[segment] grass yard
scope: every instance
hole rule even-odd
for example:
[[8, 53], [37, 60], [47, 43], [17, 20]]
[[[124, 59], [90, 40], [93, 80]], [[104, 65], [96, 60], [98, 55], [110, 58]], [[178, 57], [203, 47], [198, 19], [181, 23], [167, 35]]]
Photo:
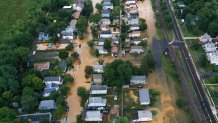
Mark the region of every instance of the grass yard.
[[209, 86], [208, 84], [207, 89], [209, 91], [211, 99], [212, 99], [212, 101], [216, 107], [218, 104], [218, 86]]

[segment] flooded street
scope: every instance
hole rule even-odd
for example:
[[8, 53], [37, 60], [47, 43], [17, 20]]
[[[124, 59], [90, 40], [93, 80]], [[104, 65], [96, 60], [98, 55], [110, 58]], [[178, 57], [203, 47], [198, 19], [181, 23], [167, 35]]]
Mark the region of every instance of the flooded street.
[[140, 18], [144, 18], [146, 20], [147, 26], [148, 44], [149, 43], [150, 45], [152, 38], [152, 37], [156, 35], [155, 19], [154, 13], [152, 7], [151, 0], [146, 0], [143, 2], [137, 2], [138, 10], [139, 12], [139, 16]]

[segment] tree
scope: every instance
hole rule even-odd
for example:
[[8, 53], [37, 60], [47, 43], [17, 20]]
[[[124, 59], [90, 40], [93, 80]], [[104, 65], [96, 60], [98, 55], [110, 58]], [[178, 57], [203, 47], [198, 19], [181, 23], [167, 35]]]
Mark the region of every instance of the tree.
[[69, 93], [70, 89], [66, 84], [62, 85], [60, 88], [60, 92], [62, 96], [65, 96]]
[[0, 110], [0, 122], [3, 123], [15, 123], [12, 121], [14, 121], [16, 117], [16, 113], [12, 110], [7, 107], [1, 107]]
[[87, 43], [90, 48], [93, 48], [94, 44], [93, 40], [89, 40]]
[[78, 19], [76, 26], [79, 38], [83, 38], [85, 33], [87, 32], [88, 23], [88, 19], [86, 17], [82, 16]]
[[72, 51], [73, 49], [73, 44], [71, 42], [65, 49], [68, 51]]
[[145, 57], [143, 59], [141, 63], [140, 69], [142, 74], [147, 75], [149, 71], [153, 70], [155, 67], [155, 62], [152, 55], [151, 51], [149, 50]]
[[121, 29], [121, 33], [126, 33], [129, 29], [129, 28], [123, 20], [122, 22]]
[[[218, 22], [214, 22], [216, 21], [212, 22], [211, 22], [208, 27], [208, 32], [212, 37], [216, 37], [218, 34]], [[218, 19], [218, 18], [217, 17], [217, 19]]]
[[93, 70], [92, 66], [86, 66], [85, 69], [85, 74], [89, 75], [92, 74]]
[[91, 0], [86, 0], [84, 3], [84, 7], [81, 13], [83, 16], [89, 17], [93, 11], [93, 7], [92, 2]]
[[100, 56], [99, 51], [97, 48], [95, 51], [95, 56], [98, 57]]
[[120, 5], [120, 1], [118, 0], [111, 0], [111, 2], [112, 2], [114, 6], [119, 6]]
[[89, 18], [90, 22], [96, 23], [100, 22], [101, 18], [101, 15], [99, 14], [92, 14]]
[[114, 122], [116, 123], [130, 123], [130, 122], [127, 118], [121, 117]]
[[101, 3], [96, 3], [95, 8], [99, 11], [101, 11], [103, 7]]
[[139, 27], [141, 28], [138, 30], [142, 31], [145, 31], [147, 29], [147, 25], [145, 22], [141, 24], [140, 25]]
[[70, 55], [75, 59], [79, 58], [79, 56], [78, 52], [74, 52]]
[[35, 109], [38, 105], [38, 97], [36, 93], [34, 92], [32, 88], [26, 87], [25, 87], [22, 92], [21, 101], [21, 105], [22, 105], [24, 110], [28, 112], [31, 112], [35, 110]]
[[129, 84], [133, 71], [132, 72], [132, 68], [128, 63], [124, 63], [122, 64], [117, 67], [117, 71], [119, 76], [119, 78], [120, 83], [123, 83], [119, 85], [128, 84]]
[[111, 20], [116, 19], [120, 16], [120, 10], [121, 10], [120, 6], [115, 6], [112, 11], [110, 17]]
[[111, 50], [111, 41], [109, 39], [105, 39], [104, 43], [104, 47], [103, 45], [104, 49], [105, 49], [109, 51]]
[[59, 58], [64, 59], [66, 59], [68, 57], [68, 53], [65, 49], [64, 51], [60, 51], [59, 54]]
[[74, 78], [69, 74], [64, 74], [63, 77], [64, 82], [66, 83], [70, 83], [74, 82]]
[[77, 90], [77, 95], [80, 96], [81, 100], [81, 103], [87, 102], [85, 101], [88, 99], [89, 95], [89, 91], [85, 89], [87, 88], [84, 87], [78, 87]]
[[43, 81], [38, 77], [34, 75], [30, 75], [26, 76], [23, 80], [23, 84], [26, 86], [28, 86], [34, 89], [34, 90], [41, 91], [44, 87]]

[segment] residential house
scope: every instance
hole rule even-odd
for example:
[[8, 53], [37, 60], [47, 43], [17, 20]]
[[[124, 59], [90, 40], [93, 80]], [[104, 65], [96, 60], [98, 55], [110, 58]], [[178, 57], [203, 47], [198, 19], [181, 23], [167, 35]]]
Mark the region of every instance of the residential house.
[[48, 41], [50, 38], [49, 34], [42, 32], [40, 32], [38, 36], [38, 41]]
[[105, 41], [105, 38], [99, 38], [98, 44], [99, 46], [103, 46]]
[[180, 7], [185, 7], [185, 5], [183, 1], [181, 0], [177, 2], [177, 5]]
[[46, 97], [50, 96], [51, 93], [55, 91], [59, 90], [59, 85], [55, 83], [50, 83], [49, 85], [48, 83], [44, 89], [44, 91], [43, 96]]
[[118, 37], [112, 37], [112, 43], [117, 44], [119, 43], [119, 41]]
[[78, 19], [80, 16], [80, 11], [75, 12], [73, 14], [73, 18]]
[[112, 37], [112, 33], [109, 29], [108, 31], [101, 31], [99, 37], [102, 38], [111, 38]]
[[63, 60], [59, 62], [59, 64], [60, 66], [64, 73], [65, 72], [67, 71], [67, 66], [68, 68], [67, 63], [65, 60]]
[[50, 66], [50, 62], [44, 62], [40, 63], [34, 63], [34, 69], [41, 71], [46, 70], [48, 70]]
[[41, 101], [38, 107], [39, 110], [47, 110], [56, 109], [56, 104], [54, 100], [45, 100]]
[[113, 7], [113, 4], [110, 2], [104, 2], [103, 5], [103, 9], [111, 9], [112, 11]]
[[106, 25], [110, 25], [111, 23], [110, 19], [104, 18], [102, 18], [101, 23]]
[[100, 27], [101, 31], [108, 31], [109, 29], [109, 25], [105, 24], [101, 24]]
[[46, 113], [42, 113], [36, 112], [38, 113], [30, 114], [25, 114], [17, 116], [18, 119], [17, 120], [21, 122], [25, 122], [30, 123], [31, 120], [31, 123], [40, 123], [40, 121], [45, 120], [46, 120], [50, 123], [52, 118], [52, 114], [50, 112]]
[[129, 37], [140, 37], [141, 36], [140, 31], [133, 31], [129, 33], [128, 32]]
[[82, 7], [76, 4], [76, 3], [74, 4], [73, 5], [73, 10], [81, 12], [82, 11]]
[[129, 19], [137, 19], [139, 17], [138, 13], [128, 13], [128, 15], [127, 15]]
[[94, 94], [92, 95], [97, 94], [107, 94], [107, 85], [91, 85], [90, 92], [90, 94]]
[[210, 42], [207, 43], [202, 46], [204, 48], [205, 52], [215, 52], [217, 48], [214, 43]]
[[129, 30], [134, 31], [139, 30], [139, 25], [135, 24], [133, 26], [132, 24], [129, 28]]
[[127, 0], [126, 3], [127, 4], [136, 3], [136, 0]]
[[132, 8], [137, 7], [136, 3], [130, 3], [128, 4], [130, 8]]
[[72, 19], [70, 22], [70, 26], [74, 26], [72, 27], [76, 28], [77, 20], [76, 19]]
[[100, 55], [103, 55], [108, 54], [108, 50], [104, 49], [104, 47], [102, 46], [97, 46], [96, 48], [99, 52]]
[[138, 19], [132, 19], [128, 20], [128, 25], [136, 25], [134, 24], [138, 25], [139, 23]]
[[113, 19], [113, 21], [112, 25], [119, 25], [119, 19]]
[[207, 53], [207, 57], [211, 64], [213, 64], [218, 65], [218, 51], [214, 51], [216, 52]]
[[103, 78], [102, 74], [93, 74], [92, 79], [92, 84], [95, 84], [93, 85], [98, 84], [102, 84], [103, 80]]
[[103, 9], [101, 15], [102, 18], [106, 18], [104, 17], [109, 18], [110, 16], [110, 10], [107, 10]]
[[137, 116], [136, 114], [134, 118], [133, 116], [133, 123], [137, 122], [141, 122], [152, 121], [152, 112], [148, 110], [140, 110], [137, 112]]
[[111, 51], [111, 56], [113, 57], [117, 57], [118, 53], [118, 47], [116, 46], [112, 46]]
[[128, 37], [126, 37], [125, 40], [126, 43], [129, 43], [130, 42], [130, 38]]
[[71, 44], [70, 40], [68, 39], [61, 39], [60, 41], [60, 45], [59, 49], [64, 49], [70, 44]]
[[130, 14], [137, 14], [138, 12], [138, 8], [136, 7], [132, 7], [134, 8], [130, 8], [129, 13]]
[[71, 39], [71, 41], [74, 37], [74, 33], [73, 33], [75, 29], [75, 27], [73, 26], [68, 26], [65, 30], [61, 31], [62, 37], [64, 39]]
[[139, 89], [139, 96], [140, 104], [143, 105], [149, 105], [150, 104], [150, 100], [149, 91], [148, 89]]
[[81, 10], [83, 10], [84, 6], [84, 4], [86, 0], [77, 0], [76, 2], [77, 6], [81, 7]]
[[134, 38], [130, 41], [136, 45], [139, 45], [137, 44], [141, 43], [141, 38]]
[[148, 84], [148, 80], [147, 80], [146, 76], [140, 75], [142, 76], [137, 75], [139, 76], [131, 76], [130, 83], [130, 84], [134, 84], [132, 85], [137, 84]]
[[97, 73], [103, 73], [104, 71], [103, 65], [102, 65], [97, 64], [93, 66], [93, 71]]
[[54, 83], [58, 85], [59, 85], [63, 84], [63, 80], [61, 76], [52, 76], [48, 77], [44, 77], [44, 78], [43, 82], [47, 85], [53, 83]]
[[102, 113], [99, 111], [86, 111], [85, 118], [84, 117], [85, 121], [93, 121], [97, 122], [98, 121], [102, 121], [102, 117], [103, 117]]
[[140, 54], [144, 52], [144, 48], [141, 46], [131, 46], [130, 53], [135, 53]]
[[202, 36], [200, 38], [199, 36], [199, 41], [204, 44], [212, 41], [212, 37], [206, 33]]
[[87, 106], [90, 107], [105, 107], [107, 104], [107, 99], [103, 99], [102, 97], [89, 97]]

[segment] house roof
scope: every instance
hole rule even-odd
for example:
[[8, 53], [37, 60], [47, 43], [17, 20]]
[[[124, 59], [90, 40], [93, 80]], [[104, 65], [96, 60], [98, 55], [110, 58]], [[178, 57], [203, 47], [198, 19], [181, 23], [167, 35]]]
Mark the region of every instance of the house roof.
[[53, 100], [45, 100], [41, 101], [38, 108], [40, 109], [38, 110], [46, 110], [51, 109], [55, 109], [55, 101]]
[[44, 94], [49, 93], [53, 93], [51, 92], [56, 91], [56, 88], [44, 88]]
[[103, 65], [101, 65], [97, 64], [93, 66], [93, 70], [102, 69], [103, 69]]
[[60, 44], [70, 44], [71, 43], [69, 39], [61, 39], [60, 42]]
[[102, 79], [102, 74], [93, 74], [93, 79]]
[[70, 23], [70, 25], [76, 25], [77, 21], [76, 19], [72, 19]]
[[116, 53], [118, 52], [118, 47], [116, 46], [112, 46], [111, 51], [111, 52]]
[[139, 89], [139, 94], [140, 102], [141, 104], [147, 102], [145, 103], [150, 103], [150, 101], [149, 90], [147, 89]]
[[131, 76], [131, 80], [129, 81], [147, 81], [147, 80], [146, 76], [142, 76], [144, 75], [140, 76]]
[[103, 6], [112, 6], [114, 5], [110, 2], [105, 2], [104, 1]]
[[133, 7], [132, 9], [131, 7], [129, 13], [135, 14], [133, 13], [138, 13], [138, 8], [136, 7]]
[[138, 24], [134, 24], [129, 27], [139, 27], [139, 25]]
[[73, 15], [74, 18], [77, 19], [80, 17], [80, 12], [74, 12]]
[[90, 89], [91, 91], [96, 90], [107, 90], [107, 85], [92, 85]]
[[99, 104], [103, 106], [106, 106], [107, 100], [102, 98], [103, 97], [89, 97], [88, 102], [90, 106], [94, 105], [95, 104]]
[[45, 82], [50, 81], [61, 81], [62, 80], [61, 76], [52, 76], [48, 77], [44, 77], [44, 80]]
[[40, 63], [34, 63], [34, 68], [41, 71], [44, 70], [45, 70], [49, 69], [50, 65], [50, 63], [48, 62], [44, 62]]
[[100, 111], [86, 111], [86, 115], [85, 118], [86, 120], [91, 119], [102, 119], [102, 115]]
[[132, 38], [132, 41], [141, 41], [141, 38]]
[[30, 118], [32, 122], [37, 122], [37, 123], [41, 121], [39, 120], [45, 119], [49, 119], [47, 120], [51, 121], [51, 118], [52, 116], [50, 112], [48, 113], [41, 113], [27, 114], [16, 116], [18, 117], [23, 121], [24, 120], [25, 121], [29, 121]]
[[138, 115], [137, 119], [152, 119], [152, 115], [151, 111], [147, 110], [140, 110], [138, 111]]
[[40, 32], [38, 36], [38, 40], [40, 41], [44, 40], [42, 41], [47, 40], [45, 41], [49, 40], [50, 37], [49, 34], [42, 32]]
[[110, 22], [110, 19], [104, 18], [102, 18], [101, 21], [104, 22]]
[[62, 69], [62, 70], [66, 70], [67, 68], [67, 62], [64, 60], [63, 60], [59, 62], [59, 64]]
[[145, 49], [141, 46], [131, 46], [131, 49]]
[[102, 10], [102, 14], [110, 14], [110, 10], [104, 9], [106, 10]]
[[100, 34], [111, 34], [113, 33], [109, 30], [107, 31], [101, 31]]

